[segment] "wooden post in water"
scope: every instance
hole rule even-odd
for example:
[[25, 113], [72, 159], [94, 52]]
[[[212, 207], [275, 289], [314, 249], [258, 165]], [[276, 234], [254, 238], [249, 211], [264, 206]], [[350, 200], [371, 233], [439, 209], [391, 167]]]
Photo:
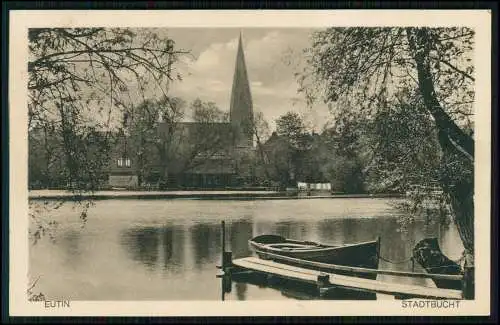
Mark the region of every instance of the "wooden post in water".
[[221, 221], [221, 237], [222, 253], [222, 257], [225, 250], [225, 221]]
[[475, 295], [475, 291], [474, 268], [473, 258], [470, 254], [466, 254], [465, 257], [464, 267], [464, 271], [462, 285], [462, 295], [464, 299], [469, 300], [474, 300]]
[[[380, 262], [380, 258], [381, 242], [381, 236], [377, 236], [377, 259], [378, 261], [376, 262]], [[378, 266], [378, 263], [377, 264]]]
[[327, 287], [330, 283], [329, 282], [329, 275], [323, 273], [317, 276], [317, 286], [320, 297], [324, 297], [328, 292]]
[[226, 251], [228, 252], [223, 252], [223, 259], [222, 264], [223, 262], [223, 268], [225, 273], [229, 273], [231, 269], [232, 265], [232, 252], [230, 251]]
[[225, 237], [226, 237], [225, 232], [225, 221], [221, 221], [221, 265], [217, 267], [223, 270], [223, 274], [216, 277], [221, 278], [222, 289], [221, 292], [221, 300], [224, 301], [226, 293], [230, 293], [232, 288], [232, 281], [230, 271], [231, 273], [232, 261], [232, 252], [226, 252]]
[[224, 261], [225, 243], [225, 221], [221, 221], [221, 256], [220, 265], [217, 265], [216, 267], [223, 270], [225, 265], [224, 266]]
[[222, 289], [223, 295], [227, 293], [231, 293], [232, 289], [232, 280], [230, 276], [224, 276], [222, 279]]

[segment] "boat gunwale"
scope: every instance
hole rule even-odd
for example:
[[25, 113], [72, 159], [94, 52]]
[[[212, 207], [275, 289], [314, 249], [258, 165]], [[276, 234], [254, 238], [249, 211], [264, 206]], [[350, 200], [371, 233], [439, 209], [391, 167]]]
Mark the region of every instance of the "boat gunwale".
[[[306, 252], [320, 252], [335, 251], [335, 250], [347, 248], [359, 246], [366, 246], [372, 244], [379, 245], [379, 241], [377, 240], [361, 242], [352, 244], [338, 245], [332, 245], [316, 243], [323, 246], [322, 247], [307, 249], [295, 250], [291, 249], [289, 250], [285, 250], [277, 248], [267, 246], [273, 243], [268, 243], [268, 244], [256, 242], [252, 239], [248, 240], [251, 245], [257, 248], [279, 252], [288, 253], [301, 252], [299, 253]], [[292, 241], [296, 243], [302, 242], [297, 240], [290, 240], [283, 237], [286, 241]]]

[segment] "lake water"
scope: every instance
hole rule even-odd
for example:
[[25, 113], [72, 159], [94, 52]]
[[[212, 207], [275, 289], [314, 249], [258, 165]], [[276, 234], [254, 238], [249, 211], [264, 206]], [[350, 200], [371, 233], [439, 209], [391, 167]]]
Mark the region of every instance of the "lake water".
[[[51, 213], [51, 218], [58, 222], [54, 243], [46, 236], [30, 248], [29, 271], [30, 280], [39, 279], [34, 292], [43, 292], [48, 299], [89, 300], [221, 300], [221, 282], [216, 276], [221, 253], [221, 219], [226, 221], [226, 248], [232, 250], [234, 259], [251, 255], [247, 241], [255, 235], [267, 233], [279, 234], [290, 238], [335, 243], [347, 243], [372, 240], [381, 235], [381, 256], [392, 261], [401, 261], [408, 258], [415, 243], [426, 237], [438, 237], [442, 251], [451, 258], [458, 258], [463, 250], [458, 234], [453, 224], [444, 225], [417, 219], [401, 230], [401, 213], [390, 204], [396, 199], [354, 198], [329, 199], [267, 200], [199, 200], [187, 199], [165, 200], [99, 200], [91, 209], [85, 226], [78, 217], [78, 211], [67, 205]], [[296, 299], [301, 294], [291, 294], [285, 290], [243, 282], [233, 283], [231, 292], [224, 295], [225, 300], [259, 300]], [[430, 280], [380, 276], [376, 279], [434, 286]], [[379, 268], [411, 271], [411, 262], [393, 264], [380, 260]], [[416, 264], [415, 271], [422, 270]]]

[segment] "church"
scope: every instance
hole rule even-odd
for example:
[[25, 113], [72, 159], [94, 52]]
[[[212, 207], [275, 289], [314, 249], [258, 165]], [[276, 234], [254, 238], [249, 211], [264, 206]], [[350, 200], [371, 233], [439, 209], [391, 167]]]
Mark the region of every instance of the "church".
[[[135, 188], [146, 184], [153, 186], [163, 181], [162, 187], [191, 189], [202, 188], [219, 188], [249, 186], [253, 184], [255, 177], [250, 161], [255, 153], [254, 139], [253, 106], [249, 80], [246, 66], [241, 34], [238, 43], [231, 93], [229, 117], [229, 122], [210, 123], [190, 122], [184, 122], [176, 123], [175, 130], [165, 122], [160, 122], [157, 130], [160, 139], [168, 139], [167, 144], [177, 143], [176, 151], [185, 153], [177, 158], [159, 153], [155, 166], [149, 170], [147, 179], [138, 173], [137, 160], [125, 137], [121, 140], [111, 160], [108, 182], [110, 187]], [[160, 151], [165, 152], [171, 150], [166, 144]], [[197, 152], [189, 152], [188, 148], [197, 147]]]

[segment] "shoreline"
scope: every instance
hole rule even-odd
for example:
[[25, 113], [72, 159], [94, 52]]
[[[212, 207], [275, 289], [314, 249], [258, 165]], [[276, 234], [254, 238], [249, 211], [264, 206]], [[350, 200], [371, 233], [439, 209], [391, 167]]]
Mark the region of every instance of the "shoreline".
[[313, 193], [309, 196], [304, 193], [290, 192], [264, 191], [216, 191], [212, 190], [206, 191], [98, 191], [91, 193], [76, 194], [68, 191], [58, 190], [35, 190], [29, 191], [28, 200], [64, 200], [62, 199], [77, 200], [90, 199], [97, 200], [120, 199], [148, 199], [152, 200], [163, 199], [192, 199], [215, 200], [260, 200], [311, 199], [359, 198], [399, 198], [403, 195], [391, 194], [333, 194]]

